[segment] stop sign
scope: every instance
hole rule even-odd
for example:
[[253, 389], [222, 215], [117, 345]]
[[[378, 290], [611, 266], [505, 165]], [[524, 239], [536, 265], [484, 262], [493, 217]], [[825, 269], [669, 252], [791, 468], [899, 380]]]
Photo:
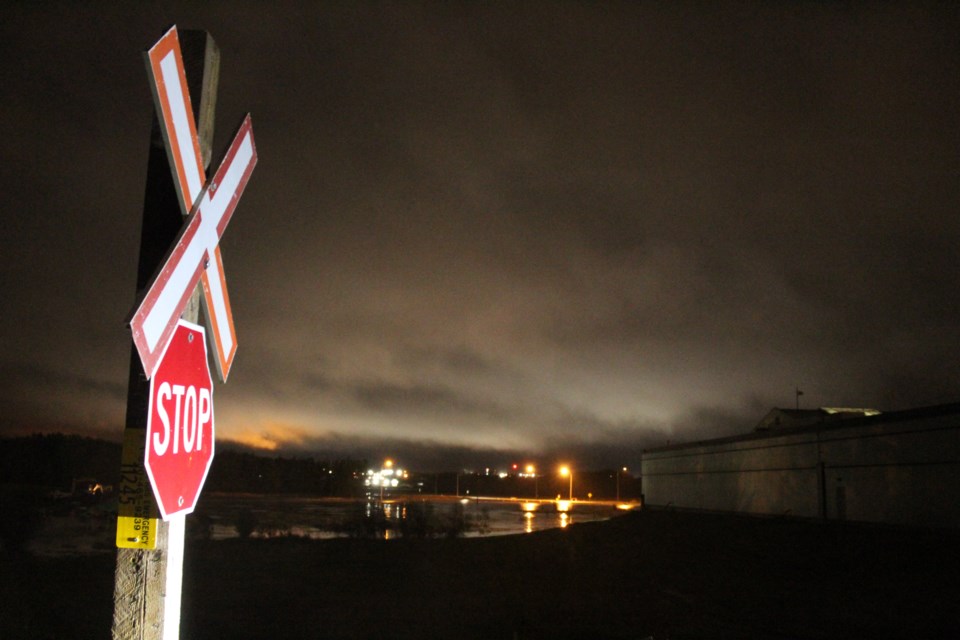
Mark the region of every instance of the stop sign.
[[165, 520], [177, 513], [187, 514], [193, 511], [213, 458], [214, 450], [214, 420], [211, 376], [208, 366], [204, 328], [181, 319], [151, 381], [145, 460], [145, 467], [153, 488], [161, 514]]

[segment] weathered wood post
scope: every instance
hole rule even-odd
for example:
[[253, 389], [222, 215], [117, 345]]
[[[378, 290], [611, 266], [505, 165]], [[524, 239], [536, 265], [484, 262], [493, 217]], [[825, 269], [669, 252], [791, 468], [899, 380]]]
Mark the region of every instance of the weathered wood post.
[[[161, 521], [143, 464], [149, 405], [149, 384], [136, 349], [132, 347], [131, 352], [117, 534], [118, 552], [116, 561], [112, 636], [116, 640], [151, 640], [179, 637], [180, 599], [185, 521], [183, 515], [168, 522]], [[145, 290], [183, 225], [183, 215], [167, 156], [159, 120], [154, 113], [149, 155], [137, 276], [137, 294]], [[210, 35], [201, 31], [182, 31], [180, 42], [204, 165], [210, 165], [219, 67], [219, 51]], [[199, 285], [183, 314], [183, 319], [198, 322], [201, 290]]]

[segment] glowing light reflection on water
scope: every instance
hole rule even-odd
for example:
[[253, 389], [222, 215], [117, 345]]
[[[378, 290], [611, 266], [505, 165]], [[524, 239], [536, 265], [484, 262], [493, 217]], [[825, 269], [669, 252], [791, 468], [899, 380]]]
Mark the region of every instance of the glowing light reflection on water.
[[250, 511], [257, 525], [250, 537], [268, 538], [289, 535], [314, 539], [326, 539], [340, 537], [370, 537], [388, 539], [424, 534], [440, 537], [457, 528], [459, 536], [472, 537], [520, 534], [566, 527], [574, 523], [604, 520], [616, 514], [612, 506], [582, 502], [524, 502], [468, 499], [441, 501], [422, 501], [415, 498], [390, 500], [381, 504], [376, 501], [330, 501], [308, 498], [214, 494], [204, 498], [195, 515], [206, 519], [212, 539], [237, 537], [236, 519], [239, 512]]

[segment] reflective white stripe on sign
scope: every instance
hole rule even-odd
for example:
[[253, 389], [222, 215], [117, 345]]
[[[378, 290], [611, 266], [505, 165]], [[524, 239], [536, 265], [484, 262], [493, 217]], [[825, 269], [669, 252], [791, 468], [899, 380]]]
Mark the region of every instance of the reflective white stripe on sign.
[[171, 51], [163, 58], [160, 65], [174, 129], [173, 133], [177, 142], [180, 163], [184, 170], [186, 180], [188, 207], [193, 205], [203, 186], [203, 171], [194, 152], [194, 142], [190, 124], [192, 113], [188, 115], [187, 108], [184, 98], [186, 94], [180, 82], [180, 77], [175, 52]]

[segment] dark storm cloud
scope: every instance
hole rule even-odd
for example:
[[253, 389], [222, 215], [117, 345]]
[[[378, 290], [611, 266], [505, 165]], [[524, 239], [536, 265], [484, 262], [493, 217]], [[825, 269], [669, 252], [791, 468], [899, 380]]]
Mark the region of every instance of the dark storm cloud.
[[42, 368], [32, 364], [21, 364], [0, 366], [0, 379], [22, 389], [26, 389], [34, 387], [44, 387], [52, 392], [57, 389], [66, 391], [98, 394], [112, 397], [118, 399], [126, 397], [126, 385], [84, 374], [84, 372], [69, 372], [61, 369], [47, 368]]
[[0, 396], [3, 400], [3, 409], [0, 413], [0, 428], [12, 432], [23, 432], [55, 430], [84, 431], [96, 431], [100, 436], [115, 426], [104, 420], [102, 416], [116, 405], [123, 405], [126, 397], [126, 385], [100, 376], [95, 372], [65, 370], [62, 365], [43, 367], [28, 363], [0, 365]]
[[[960, 235], [960, 51], [958, 10], [948, 5], [874, 5], [530, 2], [345, 5], [175, 4], [88, 7], [16, 5], [0, 29], [7, 67], [0, 88], [0, 183], [6, 224], [0, 273], [7, 327], [0, 337], [0, 363], [81, 374], [117, 387], [126, 384], [129, 339], [123, 323], [132, 302], [151, 104], [140, 54], [171, 24], [210, 30], [222, 52], [215, 149], [222, 149], [243, 113], [252, 112], [260, 162], [221, 245], [241, 344], [230, 383], [216, 389], [218, 430], [269, 446], [296, 446], [332, 437], [458, 451], [538, 451], [616, 462], [616, 451], [749, 430], [772, 405], [792, 406], [799, 385], [806, 405], [851, 405], [893, 409], [954, 400], [960, 395], [956, 251]], [[77, 412], [120, 425], [124, 403], [116, 400]]]
[[464, 397], [450, 389], [442, 386], [433, 386], [423, 385], [405, 386], [390, 384], [369, 383], [357, 386], [353, 391], [360, 405], [373, 411], [395, 413], [407, 413], [412, 412], [428, 414], [463, 414], [480, 413], [489, 418], [494, 418], [503, 413], [494, 407], [483, 405]]
[[[404, 467], [427, 472], [466, 470], [482, 472], [486, 467], [495, 472], [509, 470], [512, 464], [534, 463], [545, 472], [558, 461], [577, 461], [578, 468], [595, 469], [623, 466], [638, 468], [641, 453], [644, 447], [665, 442], [648, 438], [638, 438], [636, 432], [624, 432], [621, 438], [585, 442], [573, 439], [560, 441], [536, 448], [451, 445], [448, 441], [385, 437], [370, 437], [354, 434], [328, 433], [295, 440], [273, 439], [269, 432], [263, 432], [263, 440], [255, 442], [257, 450], [267, 448], [275, 455], [294, 457], [310, 455], [328, 459], [364, 459], [375, 465], [384, 459], [391, 458]], [[248, 443], [224, 439], [224, 445], [228, 448], [244, 449], [250, 447]]]
[[433, 348], [417, 348], [411, 349], [399, 355], [399, 360], [405, 365], [419, 368], [420, 367], [435, 368], [450, 374], [475, 376], [488, 375], [493, 375], [497, 374], [495, 365], [476, 351], [462, 347], [458, 348]]

